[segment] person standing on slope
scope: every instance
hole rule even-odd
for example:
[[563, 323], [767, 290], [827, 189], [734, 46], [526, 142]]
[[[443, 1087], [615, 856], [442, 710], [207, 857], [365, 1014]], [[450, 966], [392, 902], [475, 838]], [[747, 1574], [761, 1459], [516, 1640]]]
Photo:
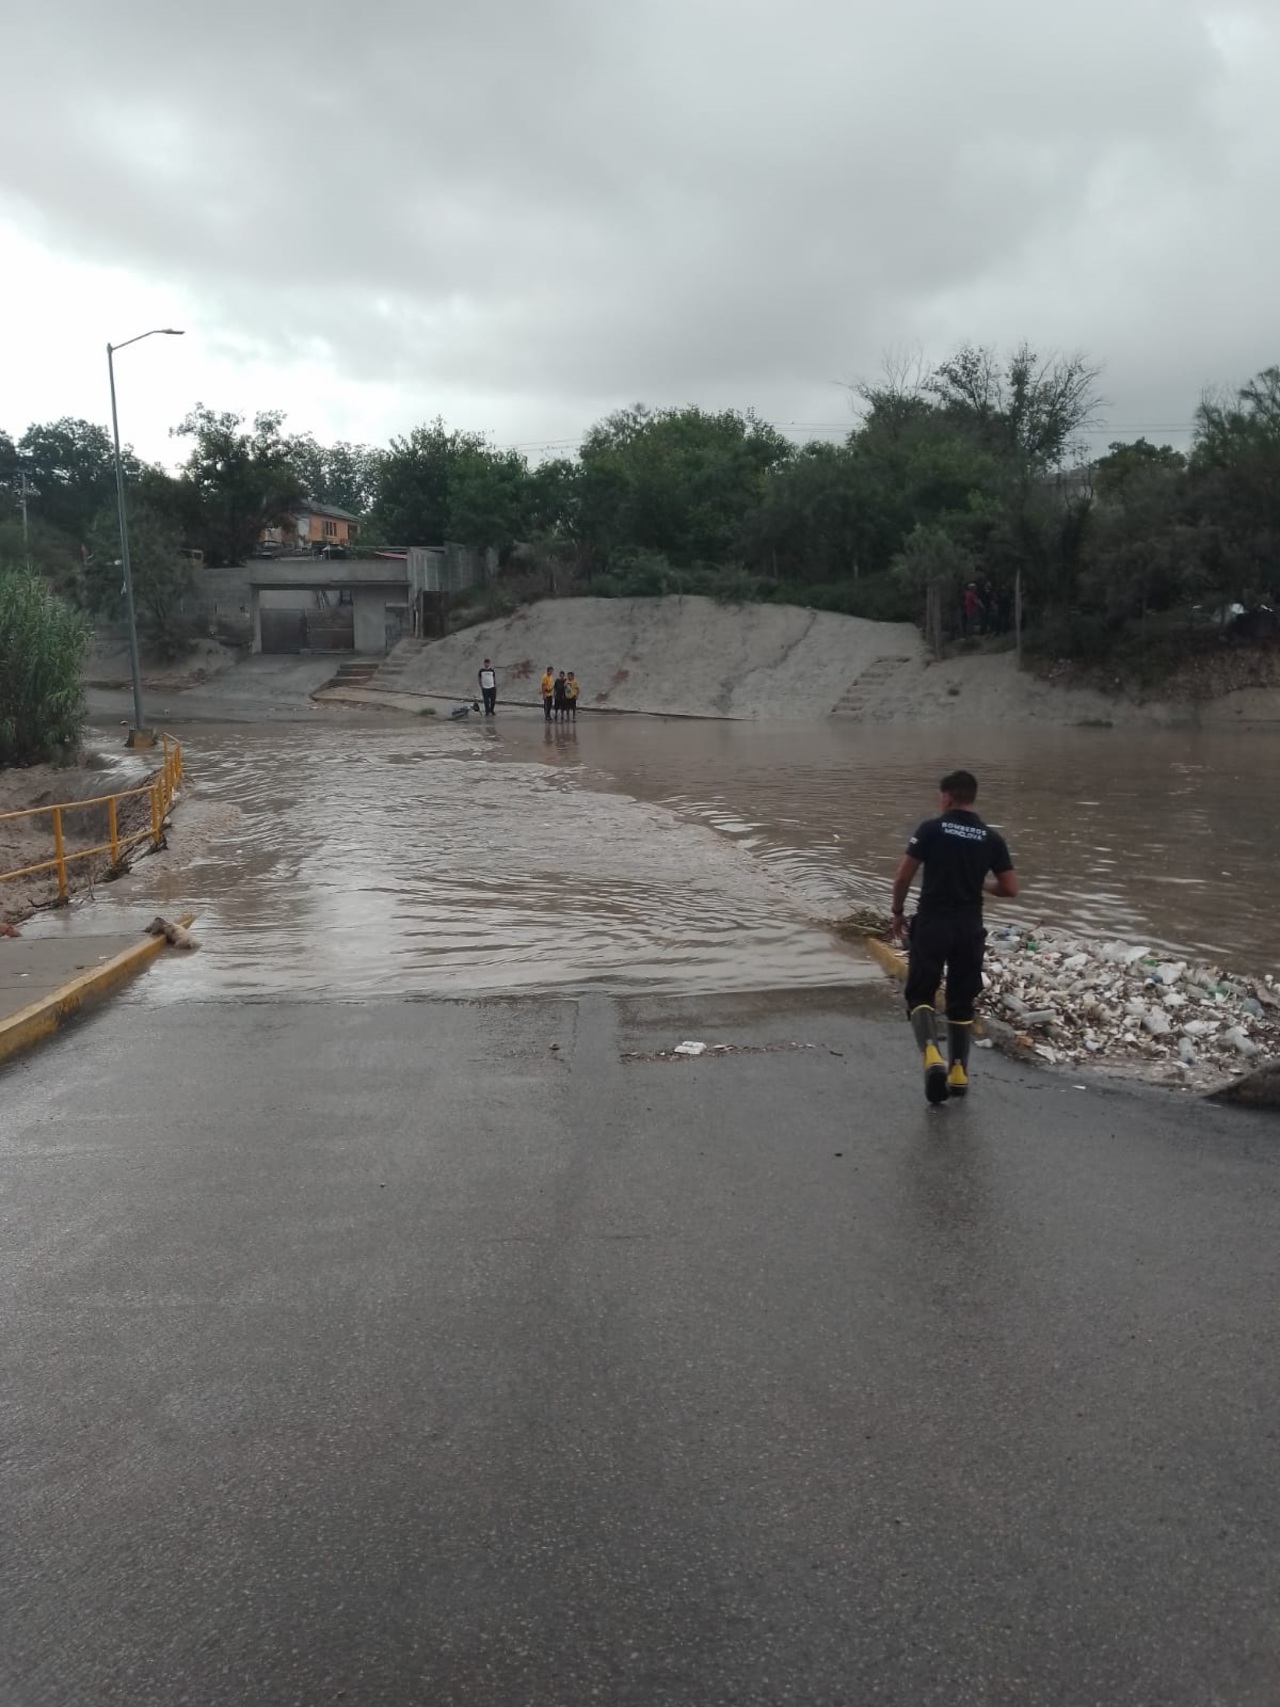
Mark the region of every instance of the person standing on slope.
[[496, 699], [496, 674], [489, 659], [485, 658], [477, 676], [482, 694], [485, 716], [495, 715]]
[[[892, 898], [894, 936], [909, 943], [905, 997], [909, 1021], [922, 1054], [926, 1097], [931, 1104], [966, 1095], [975, 1002], [983, 987], [982, 970], [986, 934], [983, 924], [983, 893], [1013, 899], [1018, 893], [1018, 880], [1007, 845], [973, 810], [978, 784], [972, 773], [957, 769], [940, 779], [940, 815], [921, 824], [910, 840], [894, 880]], [[939, 1046], [935, 1003], [945, 970], [949, 1065], [944, 1064]], [[904, 907], [914, 877], [924, 867], [918, 909], [908, 931]]]

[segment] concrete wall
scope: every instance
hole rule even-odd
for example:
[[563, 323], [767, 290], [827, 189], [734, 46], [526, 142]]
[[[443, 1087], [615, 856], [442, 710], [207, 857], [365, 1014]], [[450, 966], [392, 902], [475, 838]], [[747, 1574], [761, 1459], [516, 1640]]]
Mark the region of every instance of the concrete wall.
[[312, 558], [308, 559], [277, 559], [256, 561], [249, 566], [247, 573], [250, 584], [256, 587], [315, 587], [336, 588], [379, 585], [391, 589], [389, 596], [395, 598], [394, 589], [400, 589], [398, 602], [404, 602], [408, 581], [407, 566], [403, 560], [385, 559], [365, 559], [329, 560]]
[[[353, 589], [354, 616], [354, 646], [357, 653], [384, 654], [387, 650], [387, 624], [394, 619], [395, 612], [405, 610], [406, 589], [383, 586], [378, 588], [365, 588], [357, 587]], [[407, 633], [407, 612], [403, 619]]]

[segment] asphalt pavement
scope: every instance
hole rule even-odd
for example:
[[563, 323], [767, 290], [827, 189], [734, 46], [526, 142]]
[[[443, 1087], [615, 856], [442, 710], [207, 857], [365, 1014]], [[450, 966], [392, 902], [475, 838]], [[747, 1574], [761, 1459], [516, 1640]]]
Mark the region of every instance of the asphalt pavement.
[[[927, 1109], [896, 999], [872, 990], [720, 999], [121, 1003], [97, 1012], [0, 1075], [0, 1294], [5, 1398], [0, 1699], [26, 1707], [300, 1707], [433, 1704], [830, 1704], [1258, 1707], [1280, 1700], [1277, 1232], [1280, 1131], [1275, 1119], [1043, 1073], [983, 1052], [968, 1103]], [[665, 1053], [684, 1038], [735, 1046], [691, 1060]]]

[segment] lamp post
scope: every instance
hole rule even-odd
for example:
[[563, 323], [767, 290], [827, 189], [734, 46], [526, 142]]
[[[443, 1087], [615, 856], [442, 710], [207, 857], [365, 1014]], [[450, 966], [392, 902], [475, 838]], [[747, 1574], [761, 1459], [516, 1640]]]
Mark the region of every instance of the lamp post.
[[183, 331], [171, 328], [160, 328], [145, 332], [116, 345], [107, 344], [119, 525], [134, 704], [134, 726], [130, 731], [127, 744], [131, 747], [147, 747], [154, 744], [154, 737], [145, 727], [143, 715], [139, 650], [129, 551], [124, 480], [118, 423], [113, 358], [116, 352], [132, 344], [154, 335], [182, 336]]

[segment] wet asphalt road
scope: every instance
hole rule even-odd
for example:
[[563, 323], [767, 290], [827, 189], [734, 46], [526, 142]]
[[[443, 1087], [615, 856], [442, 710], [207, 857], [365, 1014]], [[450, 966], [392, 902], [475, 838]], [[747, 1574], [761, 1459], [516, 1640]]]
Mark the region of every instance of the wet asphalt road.
[[[969, 1105], [925, 1109], [896, 1007], [878, 991], [780, 1000], [195, 1003], [109, 1007], [1, 1077], [0, 1301], [6, 1398], [0, 1698], [19, 1707], [635, 1703], [1019, 1704], [1270, 1704], [1280, 1699], [1277, 1233], [1280, 1125], [1159, 1096], [1090, 1089], [983, 1054]], [[620, 1059], [685, 1038], [816, 1046], [679, 1062]]]

